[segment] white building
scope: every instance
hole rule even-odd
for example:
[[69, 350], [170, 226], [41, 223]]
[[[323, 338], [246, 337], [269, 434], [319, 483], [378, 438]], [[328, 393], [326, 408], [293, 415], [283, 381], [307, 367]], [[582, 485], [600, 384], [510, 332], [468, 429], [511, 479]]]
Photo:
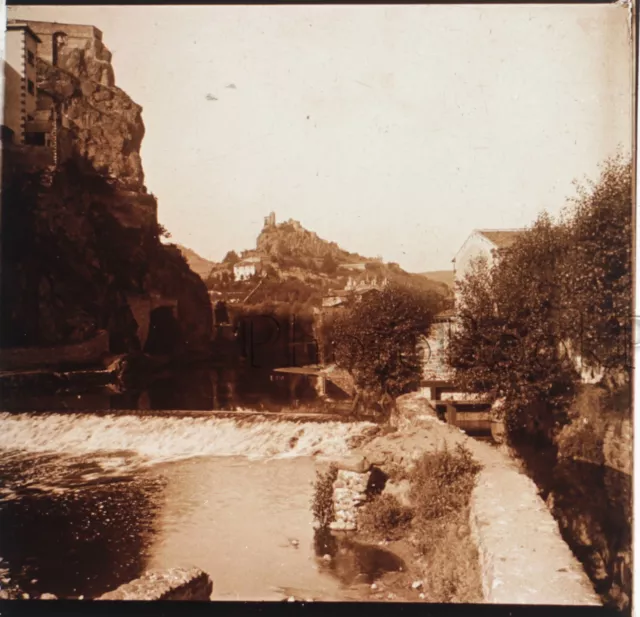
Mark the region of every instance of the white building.
[[234, 273], [234, 279], [237, 281], [247, 280], [258, 274], [262, 271], [262, 263], [260, 257], [250, 257], [240, 261], [235, 264], [233, 269]]
[[32, 122], [35, 115], [37, 106], [36, 79], [36, 62], [40, 40], [27, 23], [13, 20], [7, 23], [6, 30], [4, 62], [4, 100], [3, 131], [10, 134], [14, 143], [23, 144], [27, 142], [27, 123]]
[[521, 229], [510, 229], [496, 230], [478, 229], [473, 231], [456, 254], [453, 260], [454, 268], [454, 283], [456, 284], [463, 280], [471, 270], [472, 264], [478, 260], [485, 259], [490, 267], [494, 265], [499, 257], [506, 252], [509, 248], [525, 230]]

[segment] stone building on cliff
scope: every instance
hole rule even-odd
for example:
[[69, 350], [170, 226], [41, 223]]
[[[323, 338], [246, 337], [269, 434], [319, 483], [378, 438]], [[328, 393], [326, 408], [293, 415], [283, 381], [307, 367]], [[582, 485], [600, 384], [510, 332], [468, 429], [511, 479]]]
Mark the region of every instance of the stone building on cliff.
[[37, 102], [36, 84], [37, 80], [36, 69], [36, 61], [40, 39], [27, 22], [12, 20], [7, 23], [5, 43], [4, 68], [4, 110], [2, 128], [3, 141], [19, 144], [29, 144], [32, 138], [30, 126], [35, 117]]
[[28, 146], [22, 152], [29, 162], [41, 167], [54, 166], [70, 157], [68, 142], [69, 119], [58, 98], [47, 91], [37, 87], [39, 68], [41, 74], [43, 63], [79, 77], [85, 77], [98, 84], [111, 88], [115, 86], [114, 72], [110, 62], [111, 55], [102, 42], [102, 32], [93, 26], [49, 22], [8, 20], [5, 60], [5, 96], [3, 129], [4, 141], [17, 146]]
[[[205, 356], [211, 352], [212, 308], [203, 280], [191, 270], [177, 247], [160, 242], [156, 199], [146, 189], [140, 151], [145, 131], [141, 107], [116, 85], [109, 51], [102, 42], [102, 33], [92, 26], [29, 21], [8, 23], [11, 53], [7, 53], [6, 66], [16, 65], [28, 96], [33, 82], [33, 96], [25, 110], [25, 130], [4, 143], [2, 161], [3, 184], [1, 264], [4, 284], [0, 290], [0, 345], [5, 352], [10, 347], [22, 364], [28, 352], [37, 362], [43, 348], [52, 349], [51, 357], [60, 356], [60, 349], [84, 353], [88, 344], [94, 357], [99, 351], [111, 354], [144, 353], [163, 356]], [[16, 96], [6, 100], [9, 111], [23, 111]]]

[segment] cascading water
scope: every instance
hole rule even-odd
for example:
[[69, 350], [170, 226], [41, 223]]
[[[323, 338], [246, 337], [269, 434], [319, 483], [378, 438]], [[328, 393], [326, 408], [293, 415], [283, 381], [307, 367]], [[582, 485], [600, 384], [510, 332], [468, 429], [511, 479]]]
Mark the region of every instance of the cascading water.
[[[52, 592], [61, 597], [94, 597], [140, 575], [145, 568], [198, 565], [212, 575], [218, 599], [276, 599], [275, 587], [297, 586], [309, 589], [310, 594], [319, 598], [340, 597], [335, 582], [316, 570], [310, 507], [315, 459], [346, 454], [352, 441], [375, 431], [375, 424], [269, 418], [249, 414], [232, 418], [175, 414], [154, 415], [135, 413], [0, 413], [0, 555], [9, 571], [0, 574], [0, 587], [15, 585], [16, 594]], [[300, 541], [294, 550], [287, 539], [291, 535]]]
[[321, 422], [302, 422], [266, 419], [257, 415], [244, 418], [188, 417], [125, 415], [60, 414], [16, 414], [0, 413], [0, 452], [15, 451], [44, 453], [51, 452], [79, 455], [112, 451], [125, 451], [137, 454], [151, 463], [167, 461], [196, 456], [245, 456], [251, 459], [299, 456], [328, 456], [339, 455], [347, 452], [350, 439], [362, 434], [364, 429], [375, 426], [369, 423]]

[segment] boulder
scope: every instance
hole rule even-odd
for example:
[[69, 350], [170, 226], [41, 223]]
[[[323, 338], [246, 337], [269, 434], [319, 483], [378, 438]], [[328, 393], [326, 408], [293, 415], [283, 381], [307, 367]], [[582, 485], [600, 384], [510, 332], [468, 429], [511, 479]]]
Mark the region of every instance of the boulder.
[[334, 461], [334, 463], [339, 470], [354, 472], [360, 474], [366, 473], [371, 468], [371, 463], [364, 456], [357, 454], [343, 457]]
[[174, 600], [209, 601], [213, 588], [213, 584], [208, 574], [196, 567], [186, 568], [174, 568], [166, 570], [154, 570], [146, 572], [143, 576], [97, 598], [99, 600], [135, 600], [139, 601]]

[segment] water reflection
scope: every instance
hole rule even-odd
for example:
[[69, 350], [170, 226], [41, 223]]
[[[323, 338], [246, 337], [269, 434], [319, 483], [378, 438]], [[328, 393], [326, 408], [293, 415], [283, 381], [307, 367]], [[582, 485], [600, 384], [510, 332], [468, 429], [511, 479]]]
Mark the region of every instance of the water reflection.
[[[46, 468], [60, 466], [59, 457], [43, 457], [38, 462], [43, 472], [41, 480], [7, 485], [6, 478], [25, 478], [24, 459], [0, 462], [0, 475], [3, 479], [4, 498], [0, 503], [0, 551], [11, 587], [34, 596], [47, 592], [62, 598], [84, 596], [88, 598], [95, 597], [140, 575], [147, 565], [147, 551], [156, 521], [158, 494], [162, 489], [162, 481], [138, 473], [137, 479], [108, 476], [99, 481], [91, 463], [77, 464], [62, 474]], [[86, 480], [82, 488], [72, 485], [81, 483], [81, 476]]]
[[[71, 411], [98, 410], [150, 409], [167, 410], [228, 410], [249, 409], [273, 411], [311, 407], [318, 402], [317, 378], [312, 376], [277, 373], [270, 370], [246, 368], [228, 369], [217, 367], [200, 366], [179, 370], [169, 370], [157, 375], [145, 386], [120, 392], [104, 387], [85, 388], [76, 390], [50, 392], [24, 388], [3, 391], [3, 411], [48, 411], [67, 410]], [[346, 397], [343, 393], [329, 382], [327, 392], [331, 398], [338, 399]]]
[[632, 507], [632, 477], [609, 468], [578, 461], [557, 461], [555, 451], [535, 452], [520, 446], [520, 453], [527, 465], [527, 471], [541, 489], [541, 495], [558, 522], [563, 537], [583, 566], [594, 585], [596, 592], [600, 594], [606, 604], [628, 612], [630, 607], [632, 586], [631, 535]]
[[320, 563], [346, 586], [357, 583], [371, 583], [387, 572], [402, 571], [405, 567], [403, 560], [391, 551], [376, 546], [355, 541], [347, 534], [334, 533], [327, 528], [317, 529], [314, 535], [314, 548], [316, 556], [320, 558]]
[[160, 568], [195, 565], [209, 573], [214, 583], [214, 599], [219, 600], [281, 600], [285, 586], [308, 590], [309, 597], [337, 597], [341, 586], [331, 577], [318, 571], [313, 554], [312, 517], [310, 507], [315, 466], [313, 460], [305, 458], [272, 460], [251, 462], [239, 457], [205, 457], [163, 465], [158, 471], [168, 479], [161, 518], [153, 542], [150, 566]]

